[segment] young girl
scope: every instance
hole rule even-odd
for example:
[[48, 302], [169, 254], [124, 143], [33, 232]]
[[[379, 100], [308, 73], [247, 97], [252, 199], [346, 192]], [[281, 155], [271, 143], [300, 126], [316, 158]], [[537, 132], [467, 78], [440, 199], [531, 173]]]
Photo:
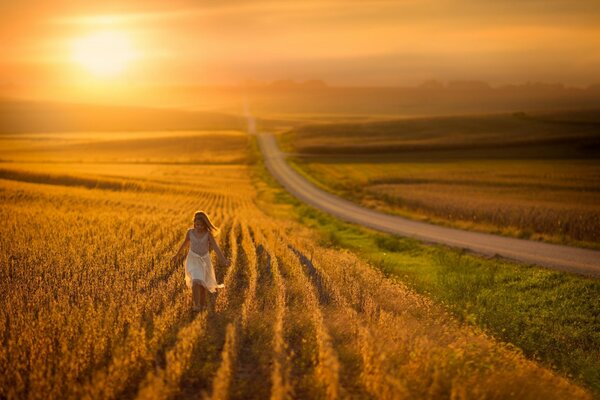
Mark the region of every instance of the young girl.
[[186, 283], [192, 290], [192, 302], [194, 311], [200, 311], [204, 309], [205, 303], [206, 290], [214, 293], [217, 288], [222, 288], [225, 286], [217, 283], [214, 270], [211, 263], [210, 250], [214, 250], [221, 264], [229, 266], [230, 262], [225, 258], [213, 236], [218, 230], [213, 224], [206, 213], [202, 211], [197, 211], [194, 216], [194, 228], [188, 229], [184, 241], [177, 252], [172, 258], [172, 262], [176, 262], [181, 259], [184, 250], [189, 244], [189, 251], [185, 263], [185, 273]]

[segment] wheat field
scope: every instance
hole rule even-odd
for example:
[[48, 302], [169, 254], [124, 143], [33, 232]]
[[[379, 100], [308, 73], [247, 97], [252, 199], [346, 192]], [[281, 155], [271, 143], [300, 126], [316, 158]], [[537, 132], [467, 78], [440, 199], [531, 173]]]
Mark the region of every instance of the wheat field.
[[[79, 169], [70, 164], [54, 164], [48, 172], [38, 165], [14, 163], [3, 165], [0, 177], [0, 338], [0, 398], [17, 399], [166, 399], [195, 398], [227, 399], [347, 398], [410, 399], [414, 398], [491, 399], [591, 399], [589, 392], [529, 359], [515, 349], [453, 319], [443, 308], [379, 272], [352, 253], [321, 246], [312, 231], [284, 217], [285, 213], [264, 212], [275, 207], [264, 194], [270, 189], [253, 174], [254, 166], [245, 164], [211, 165], [112, 165], [107, 175], [104, 164], [86, 164]], [[217, 239], [232, 265], [226, 269], [215, 262], [218, 281], [226, 287], [211, 297], [207, 311], [192, 313], [191, 294], [185, 285], [183, 266], [169, 263], [197, 209], [204, 209], [221, 229]]]

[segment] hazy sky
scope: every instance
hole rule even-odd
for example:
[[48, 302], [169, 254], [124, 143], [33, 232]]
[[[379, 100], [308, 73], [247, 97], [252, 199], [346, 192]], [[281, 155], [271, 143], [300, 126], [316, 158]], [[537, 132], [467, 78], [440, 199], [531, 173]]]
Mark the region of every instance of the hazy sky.
[[448, 80], [485, 80], [495, 84], [531, 81], [562, 82], [571, 85], [586, 85], [600, 82], [600, 0], [493, 0], [353, 1], [331, 0], [287, 1], [220, 0], [202, 1], [72, 1], [0, 0], [0, 38], [3, 54], [0, 63], [0, 84], [40, 86], [77, 84], [83, 82], [104, 79], [92, 76], [73, 61], [72, 46], [77, 39], [101, 31], [117, 32], [127, 37], [136, 56], [112, 82], [170, 85], [237, 83], [246, 79], [266, 80], [285, 79], [305, 80], [319, 78], [335, 85], [413, 85], [429, 79]]

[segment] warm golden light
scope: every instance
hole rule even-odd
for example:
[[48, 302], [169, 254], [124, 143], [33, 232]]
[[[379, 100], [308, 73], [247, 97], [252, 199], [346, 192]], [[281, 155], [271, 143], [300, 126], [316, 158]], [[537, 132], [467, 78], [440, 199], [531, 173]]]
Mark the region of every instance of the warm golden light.
[[136, 52], [128, 36], [124, 33], [116, 31], [103, 31], [90, 34], [87, 36], [79, 38], [73, 41], [72, 50], [72, 56], [73, 60], [95, 75], [103, 77], [109, 77], [117, 75], [125, 70], [128, 66], [136, 57]]

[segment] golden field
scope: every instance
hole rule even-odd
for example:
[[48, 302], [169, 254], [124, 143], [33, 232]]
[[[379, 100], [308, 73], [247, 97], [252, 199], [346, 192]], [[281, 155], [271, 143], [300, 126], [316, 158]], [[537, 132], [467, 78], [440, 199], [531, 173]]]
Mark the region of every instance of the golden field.
[[[322, 246], [314, 232], [286, 218], [284, 210], [274, 214], [269, 187], [256, 176], [253, 166], [244, 163], [216, 164], [183, 163], [178, 152], [161, 152], [161, 163], [128, 163], [135, 152], [113, 156], [107, 148], [102, 155], [107, 162], [35, 163], [37, 155], [2, 164], [0, 178], [0, 275], [0, 335], [3, 345], [0, 352], [0, 397], [7, 398], [273, 398], [380, 398], [384, 399], [421, 398], [532, 398], [592, 398], [588, 392], [522, 355], [515, 347], [500, 343], [472, 327], [457, 322], [445, 309], [379, 272], [352, 253]], [[218, 280], [225, 282], [225, 289], [212, 297], [207, 312], [192, 314], [190, 294], [185, 286], [183, 266], [169, 263], [197, 209], [206, 210], [221, 229], [218, 241], [232, 262], [228, 269], [215, 263]], [[251, 159], [248, 149], [241, 155], [233, 152], [232, 159]], [[146, 137], [127, 140], [146, 142]]]

